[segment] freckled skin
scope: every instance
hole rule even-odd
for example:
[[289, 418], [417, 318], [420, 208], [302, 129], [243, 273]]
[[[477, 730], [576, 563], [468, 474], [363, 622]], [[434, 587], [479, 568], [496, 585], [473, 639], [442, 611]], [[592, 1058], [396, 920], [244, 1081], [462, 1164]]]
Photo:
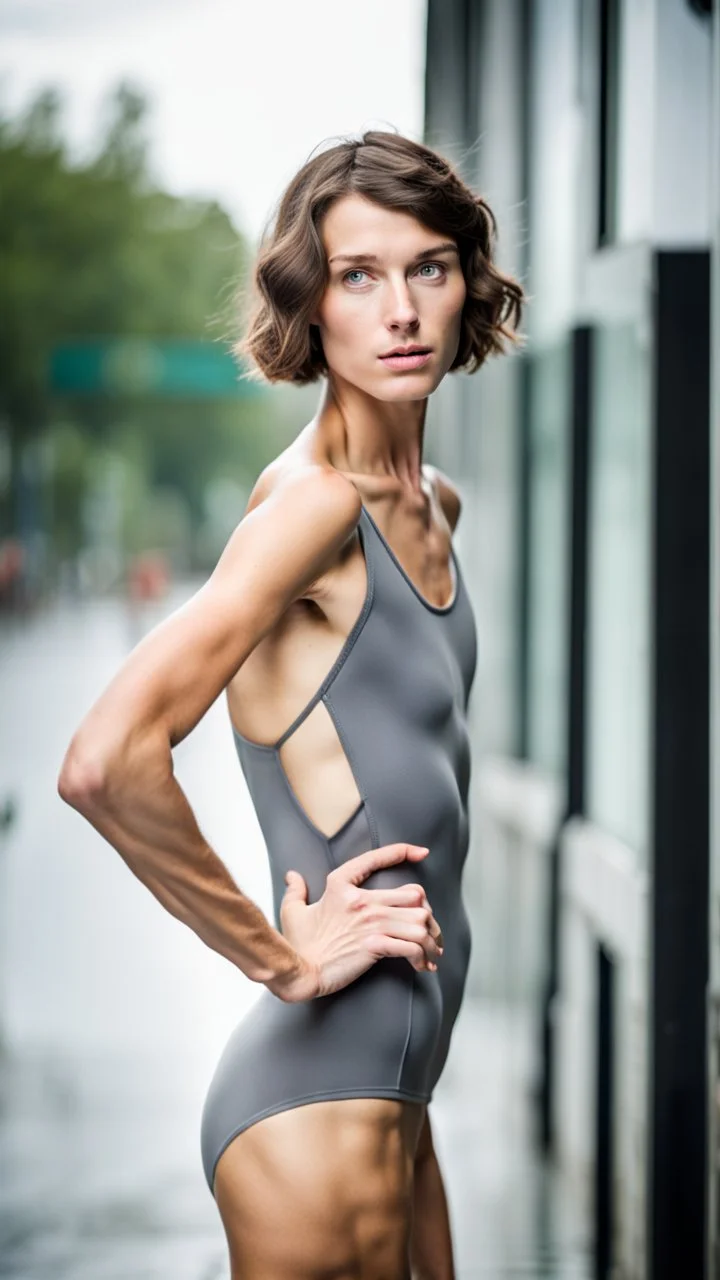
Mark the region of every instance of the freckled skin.
[[[425, 1105], [377, 1098], [354, 1098], [302, 1105], [259, 1121], [232, 1140], [217, 1162], [214, 1192], [228, 1240], [233, 1280], [454, 1280], [447, 1206]], [[359, 195], [340, 198], [325, 215], [320, 230], [330, 270], [329, 282], [311, 322], [318, 326], [329, 371], [330, 396], [316, 418], [312, 444], [314, 459], [335, 465], [337, 441], [351, 436], [358, 455], [372, 456], [377, 444], [387, 452], [389, 440], [409, 441], [421, 437], [427, 399], [446, 375], [457, 353], [466, 288], [457, 251], [440, 247], [452, 241], [403, 212], [384, 208]], [[378, 358], [391, 348], [413, 344], [432, 347], [432, 359], [421, 369], [393, 371]], [[413, 450], [401, 444], [393, 459], [401, 472]], [[340, 255], [364, 255], [361, 262], [336, 261]]]

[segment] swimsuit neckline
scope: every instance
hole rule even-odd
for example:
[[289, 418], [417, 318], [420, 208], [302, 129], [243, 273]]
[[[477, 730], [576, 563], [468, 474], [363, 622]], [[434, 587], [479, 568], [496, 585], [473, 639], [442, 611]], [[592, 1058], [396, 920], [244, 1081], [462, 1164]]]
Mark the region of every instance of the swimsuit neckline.
[[450, 550], [450, 566], [452, 573], [454, 589], [450, 601], [445, 604], [437, 605], [428, 600], [422, 593], [406, 571], [367, 507], [362, 503], [362, 510], [376, 533], [379, 539], [406, 582], [423, 606], [430, 612], [440, 614], [449, 614], [456, 606], [460, 592], [460, 573], [454, 546], [451, 539]]

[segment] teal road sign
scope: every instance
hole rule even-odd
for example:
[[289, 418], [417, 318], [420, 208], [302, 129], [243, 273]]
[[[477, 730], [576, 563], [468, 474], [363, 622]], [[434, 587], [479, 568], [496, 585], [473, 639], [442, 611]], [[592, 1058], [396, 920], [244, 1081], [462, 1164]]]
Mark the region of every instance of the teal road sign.
[[52, 350], [49, 363], [48, 378], [51, 389], [59, 393], [85, 395], [127, 395], [186, 398], [236, 398], [262, 394], [265, 385], [242, 378], [243, 368], [220, 344], [195, 340], [126, 338], [118, 339], [105, 338], [72, 341], [58, 345]]

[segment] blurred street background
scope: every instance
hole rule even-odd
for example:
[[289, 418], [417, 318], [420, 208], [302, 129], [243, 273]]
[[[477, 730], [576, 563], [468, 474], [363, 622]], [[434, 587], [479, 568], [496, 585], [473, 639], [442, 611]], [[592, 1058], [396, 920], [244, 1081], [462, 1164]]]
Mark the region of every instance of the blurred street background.
[[[477, 614], [480, 653], [473, 701], [472, 839], [465, 884], [474, 942], [468, 993], [433, 1110], [457, 1246], [458, 1280], [718, 1280], [720, 948], [718, 441], [720, 437], [720, 14], [710, 0], [367, 0], [360, 6], [218, 0], [4, 0], [0, 13], [0, 1275], [17, 1280], [228, 1280], [224, 1236], [199, 1163], [199, 1112], [220, 1050], [258, 991], [160, 907], [106, 843], [56, 795], [56, 775], [73, 730], [140, 637], [202, 584], [240, 516], [256, 475], [312, 416], [321, 389], [270, 388], [248, 380], [230, 352], [258, 239], [286, 182], [318, 144], [376, 124], [437, 145], [487, 199], [499, 222], [498, 260], [529, 292], [525, 349], [473, 376], [449, 376], [430, 403], [426, 456], [459, 484], [464, 506], [455, 541]], [[220, 700], [174, 754], [178, 776], [205, 833], [245, 892], [270, 913], [266, 855]]]

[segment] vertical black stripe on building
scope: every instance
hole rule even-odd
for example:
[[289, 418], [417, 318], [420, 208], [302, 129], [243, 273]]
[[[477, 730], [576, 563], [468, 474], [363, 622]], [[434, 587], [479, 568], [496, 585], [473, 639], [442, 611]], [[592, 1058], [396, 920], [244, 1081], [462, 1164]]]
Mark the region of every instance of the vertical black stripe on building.
[[675, 1280], [705, 1276], [707, 1071], [706, 992], [708, 973], [709, 809], [709, 566], [710, 409], [709, 394], [710, 312], [710, 256], [705, 251], [669, 251], [656, 254], [654, 393], [653, 637], [654, 641], [652, 847], [650, 1098], [649, 1273], [653, 1280]]
[[567, 663], [566, 713], [566, 768], [567, 790], [566, 807], [550, 855], [547, 916], [547, 966], [541, 1018], [540, 1144], [545, 1151], [553, 1147], [554, 1048], [553, 1010], [559, 987], [560, 867], [562, 830], [568, 818], [584, 813], [585, 793], [586, 625], [587, 619], [589, 450], [592, 394], [592, 328], [579, 326], [571, 334], [572, 362], [568, 526], [569, 564], [568, 612], [566, 626]]
[[600, 247], [614, 242], [616, 229], [620, 64], [620, 0], [598, 0], [599, 96], [597, 120], [598, 125], [597, 218], [597, 242]]
[[615, 1109], [614, 1072], [615, 1047], [614, 1040], [614, 964], [610, 953], [601, 945], [597, 947], [597, 1002], [596, 1021], [597, 1049], [595, 1086], [597, 1099], [595, 1140], [596, 1158], [594, 1196], [594, 1280], [610, 1280], [613, 1274], [614, 1234], [614, 1192], [615, 1188], [614, 1165], [614, 1113]]
[[566, 819], [584, 813], [585, 804], [586, 744], [585, 718], [586, 704], [586, 642], [588, 595], [589, 515], [589, 468], [593, 389], [592, 381], [593, 331], [590, 327], [579, 327], [572, 333], [572, 364], [571, 483], [569, 544], [570, 550], [569, 589], [567, 733], [567, 796]]

